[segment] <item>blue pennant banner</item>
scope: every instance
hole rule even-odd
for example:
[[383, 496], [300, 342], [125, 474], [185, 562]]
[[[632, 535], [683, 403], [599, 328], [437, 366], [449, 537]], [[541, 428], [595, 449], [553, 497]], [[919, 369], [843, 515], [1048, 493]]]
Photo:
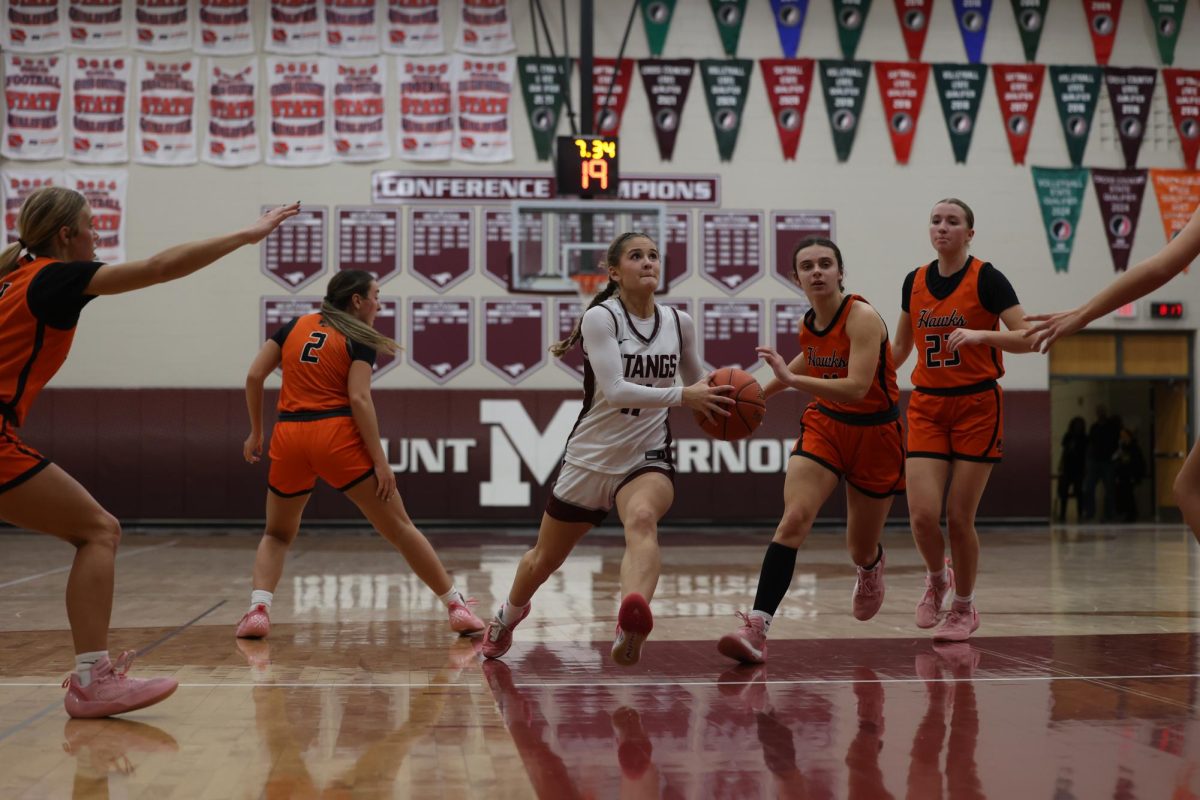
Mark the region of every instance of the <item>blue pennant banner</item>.
[[791, 59], [796, 57], [808, 8], [808, 0], [771, 0], [771, 4], [782, 50], [784, 57]]
[[969, 63], [978, 64], [982, 62], [982, 56], [992, 4], [992, 0], [953, 0], [953, 5]]

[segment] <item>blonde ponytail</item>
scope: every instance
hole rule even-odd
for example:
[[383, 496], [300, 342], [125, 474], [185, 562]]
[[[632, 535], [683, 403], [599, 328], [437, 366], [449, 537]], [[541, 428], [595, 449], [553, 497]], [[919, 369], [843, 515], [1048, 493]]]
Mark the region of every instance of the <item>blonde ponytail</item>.
[[349, 307], [354, 294], [366, 298], [370, 290], [370, 285], [374, 279], [370, 273], [362, 270], [344, 270], [335, 275], [330, 281], [320, 311], [325, 323], [352, 341], [392, 355], [402, 349], [401, 345], [391, 338], [384, 335], [345, 310]]
[[16, 268], [19, 262], [19, 257], [21, 252], [24, 248], [20, 242], [15, 242], [0, 251], [0, 279], [6, 276]]
[[0, 279], [18, 267], [20, 254], [23, 248], [36, 256], [51, 257], [50, 246], [55, 236], [62, 227], [67, 227], [72, 236], [79, 235], [79, 215], [86, 206], [86, 200], [82, 194], [68, 188], [48, 186], [35, 190], [23, 202], [18, 218], [19, 241], [0, 252]]

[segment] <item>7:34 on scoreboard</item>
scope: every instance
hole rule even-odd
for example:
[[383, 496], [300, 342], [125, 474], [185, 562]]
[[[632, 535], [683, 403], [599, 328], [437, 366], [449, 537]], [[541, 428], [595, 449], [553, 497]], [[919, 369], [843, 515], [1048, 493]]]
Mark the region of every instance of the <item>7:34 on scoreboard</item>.
[[619, 147], [617, 138], [601, 136], [562, 136], [557, 138], [556, 157], [556, 173], [557, 195], [562, 196], [583, 196], [614, 197], [618, 195], [619, 177]]

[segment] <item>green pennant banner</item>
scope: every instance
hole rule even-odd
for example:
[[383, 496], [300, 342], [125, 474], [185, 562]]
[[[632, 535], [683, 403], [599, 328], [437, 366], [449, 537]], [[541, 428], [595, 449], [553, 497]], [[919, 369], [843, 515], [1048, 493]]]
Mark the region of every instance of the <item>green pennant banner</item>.
[[666, 38], [674, 11], [676, 0], [639, 0], [645, 31], [651, 55], [657, 57], [662, 55]]
[[1027, 62], [1036, 62], [1038, 49], [1050, 0], [1011, 0], [1014, 16], [1016, 20]]
[[1071, 163], [1075, 168], [1081, 165], [1088, 140], [1103, 77], [1103, 68], [1096, 66], [1058, 66], [1050, 65], [1050, 77]]
[[731, 161], [742, 120], [742, 116], [754, 61], [741, 59], [707, 59], [698, 61], [711, 120], [716, 137], [721, 161]]
[[987, 64], [934, 64], [933, 68], [936, 86], [955, 157], [956, 163], [966, 163], [988, 70]]
[[722, 42], [725, 54], [732, 57], [736, 54], [745, 14], [746, 0], [709, 0]]
[[819, 64], [821, 84], [839, 163], [847, 161], [852, 149], [861, 113], [871, 68], [870, 62], [843, 60], [821, 60]]
[[872, 0], [833, 0], [836, 22], [841, 50], [844, 58], [848, 60], [854, 59], [856, 52], [871, 5]]
[[1163, 64], [1169, 66], [1173, 65], [1176, 46], [1182, 24], [1183, 17], [1187, 3], [1183, 0], [1147, 0], [1147, 5], [1154, 27], [1160, 56]]
[[1088, 170], [1084, 168], [1071, 168], [1061, 169], [1035, 167], [1031, 169], [1055, 271], [1060, 272], [1067, 271], [1088, 178]]
[[538, 159], [545, 161], [552, 157], [553, 146], [571, 67], [568, 59], [562, 58], [519, 56], [517, 60], [517, 68], [528, 118], [533, 136]]

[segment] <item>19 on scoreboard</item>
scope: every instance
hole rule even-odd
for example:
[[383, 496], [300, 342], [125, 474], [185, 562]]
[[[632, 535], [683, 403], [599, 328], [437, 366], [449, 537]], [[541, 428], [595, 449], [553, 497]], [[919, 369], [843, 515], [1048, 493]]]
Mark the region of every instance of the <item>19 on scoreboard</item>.
[[617, 138], [601, 136], [562, 136], [557, 138], [556, 159], [556, 172], [557, 194], [561, 196], [577, 196], [614, 197], [618, 195], [619, 173], [619, 148]]

